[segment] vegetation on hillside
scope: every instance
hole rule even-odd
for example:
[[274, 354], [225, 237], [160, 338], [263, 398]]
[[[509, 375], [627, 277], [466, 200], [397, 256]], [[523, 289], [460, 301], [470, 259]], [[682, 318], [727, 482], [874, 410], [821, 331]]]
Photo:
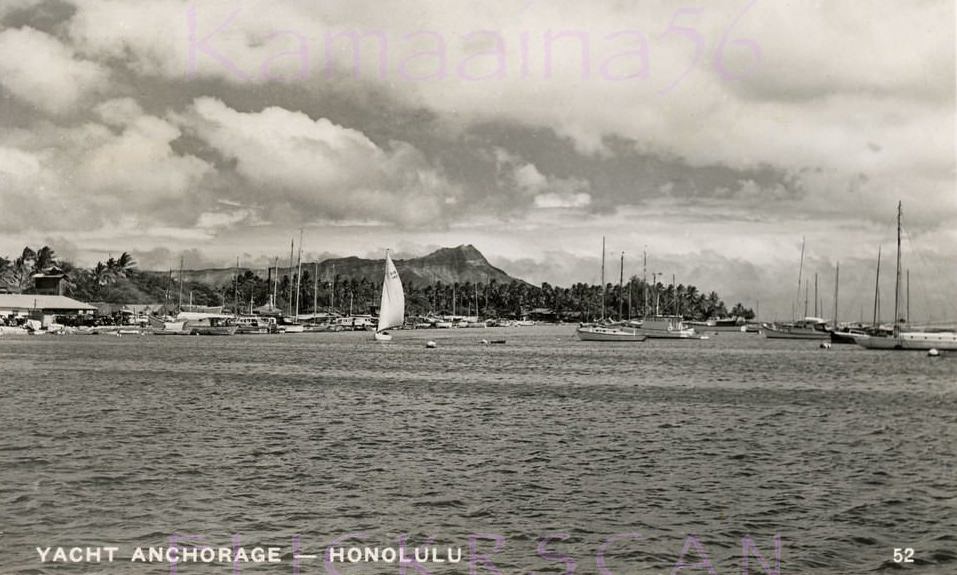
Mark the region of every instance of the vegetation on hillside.
[[[410, 281], [405, 284], [407, 315], [441, 314], [480, 315], [487, 317], [520, 317], [534, 310], [549, 310], [557, 315], [586, 321], [601, 317], [603, 292], [605, 317], [630, 317], [654, 313], [656, 301], [661, 314], [679, 314], [688, 319], [735, 316], [753, 319], [753, 312], [739, 303], [729, 309], [715, 291], [704, 293], [692, 285], [649, 285], [633, 276], [620, 290], [616, 283], [603, 286], [578, 283], [566, 288], [544, 284], [534, 286], [518, 280], [421, 284]], [[264, 278], [246, 269], [218, 286], [189, 281], [181, 285], [174, 273], [138, 271], [135, 260], [127, 252], [89, 268], [81, 268], [59, 259], [52, 248], [45, 246], [37, 250], [26, 247], [18, 258], [0, 258], [0, 290], [16, 293], [29, 293], [33, 290], [32, 274], [58, 272], [66, 274], [66, 295], [88, 302], [128, 303], [166, 303], [173, 307], [190, 302], [196, 305], [220, 305], [245, 311], [269, 303], [275, 290], [275, 305], [286, 312], [295, 307], [296, 277]], [[340, 275], [315, 282], [309, 270], [303, 269], [298, 296], [300, 313], [332, 311], [357, 314], [372, 313], [378, 301], [380, 287], [377, 282]]]

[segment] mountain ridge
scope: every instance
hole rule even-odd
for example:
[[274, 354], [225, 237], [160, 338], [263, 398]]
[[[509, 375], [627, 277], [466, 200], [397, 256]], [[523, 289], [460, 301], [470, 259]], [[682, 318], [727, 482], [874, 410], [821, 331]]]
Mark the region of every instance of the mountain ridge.
[[[423, 256], [393, 260], [404, 284], [422, 286], [440, 282], [446, 284], [471, 282], [485, 284], [493, 280], [497, 283], [508, 283], [515, 281], [530, 285], [524, 280], [511, 276], [506, 272], [490, 263], [484, 255], [470, 243], [452, 247], [443, 247]], [[331, 281], [335, 276], [341, 280], [366, 280], [375, 283], [382, 280], [385, 259], [371, 259], [354, 256], [334, 257], [318, 262], [319, 281]], [[212, 286], [232, 283], [237, 267], [182, 270], [186, 281], [206, 284]], [[276, 268], [238, 267], [240, 274], [250, 271], [262, 278], [270, 278], [276, 272]], [[295, 273], [297, 267], [281, 266], [277, 269], [279, 278]], [[317, 262], [303, 262], [303, 273], [313, 277]], [[144, 272], [152, 274], [166, 274], [170, 272], [153, 271]], [[173, 271], [173, 277], [178, 279], [179, 271]]]

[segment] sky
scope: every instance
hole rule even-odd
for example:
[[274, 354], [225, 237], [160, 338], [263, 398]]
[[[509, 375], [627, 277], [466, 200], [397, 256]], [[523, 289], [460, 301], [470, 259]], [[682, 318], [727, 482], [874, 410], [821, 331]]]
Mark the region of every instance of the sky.
[[957, 162], [955, 152], [955, 11], [953, 1], [723, 0], [704, 3], [622, 0], [591, 2], [524, 0], [473, 2], [376, 0], [362, 1], [4, 0], [0, 5], [0, 255], [43, 244], [84, 265], [130, 250], [144, 269], [168, 269], [184, 255], [187, 267], [258, 265], [289, 254], [289, 242], [303, 231], [305, 259], [347, 255], [412, 257], [446, 246], [473, 244], [496, 266], [529, 281], [563, 285], [600, 280], [602, 236], [606, 237], [609, 279], [616, 277], [622, 251], [626, 275], [661, 274], [760, 309], [763, 317], [786, 318], [804, 299], [797, 282], [805, 242], [804, 279], [819, 278], [819, 301], [832, 310], [835, 266], [840, 261], [842, 318], [871, 317], [878, 247], [883, 248], [882, 309], [892, 309], [896, 202], [903, 201], [906, 269], [911, 270], [913, 314], [919, 321], [957, 316]]

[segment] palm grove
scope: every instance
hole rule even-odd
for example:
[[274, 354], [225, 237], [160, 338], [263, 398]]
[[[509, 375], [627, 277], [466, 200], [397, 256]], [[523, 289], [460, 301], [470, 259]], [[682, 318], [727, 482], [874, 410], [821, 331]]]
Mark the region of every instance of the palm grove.
[[[35, 250], [27, 246], [18, 257], [0, 257], [0, 292], [32, 293], [33, 275], [43, 273], [61, 273], [65, 275], [66, 295], [87, 302], [127, 303], [167, 303], [171, 311], [188, 301], [195, 305], [220, 306], [242, 313], [271, 302], [278, 308], [289, 312], [295, 309], [297, 300], [300, 313], [331, 312], [359, 314], [372, 312], [378, 302], [380, 285], [372, 280], [339, 275], [329, 278], [313, 278], [308, 269], [303, 269], [301, 277], [284, 273], [278, 278], [262, 277], [250, 270], [239, 270], [217, 286], [190, 280], [180, 281], [176, 273], [138, 270], [133, 257], [127, 252], [100, 262], [91, 268], [80, 267], [59, 258], [48, 245]], [[405, 284], [407, 315], [450, 314], [511, 318], [524, 316], [536, 310], [554, 317], [588, 321], [600, 318], [639, 317], [659, 312], [700, 320], [715, 317], [736, 316], [752, 320], [754, 313], [739, 302], [729, 309], [714, 290], [705, 294], [693, 285], [650, 284], [633, 275], [623, 286], [609, 283], [605, 286], [577, 283], [569, 287], [553, 286], [547, 283], [536, 286], [522, 281], [475, 283], [469, 281], [420, 285], [410, 281]]]

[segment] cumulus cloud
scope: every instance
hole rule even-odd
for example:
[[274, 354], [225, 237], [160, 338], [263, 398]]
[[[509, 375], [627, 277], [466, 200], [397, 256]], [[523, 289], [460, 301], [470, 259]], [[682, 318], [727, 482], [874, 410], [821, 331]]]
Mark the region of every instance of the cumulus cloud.
[[199, 98], [181, 120], [182, 124], [230, 163], [249, 186], [241, 201], [257, 205], [268, 217], [282, 215], [300, 221], [321, 218], [346, 219], [365, 219], [407, 225], [427, 224], [442, 219], [447, 206], [454, 205], [459, 190], [411, 144], [393, 140], [381, 148], [360, 131], [335, 124], [324, 118], [314, 120], [305, 114], [271, 106], [259, 112], [240, 112], [213, 98]]
[[99, 64], [79, 57], [71, 47], [52, 36], [28, 27], [0, 31], [0, 84], [7, 91], [26, 103], [51, 113], [59, 114], [71, 110], [89, 93], [102, 89], [108, 81], [109, 75], [107, 70]]
[[543, 174], [535, 164], [526, 161], [519, 156], [502, 148], [496, 148], [494, 152], [500, 193], [495, 196], [498, 201], [505, 199], [504, 206], [509, 209], [532, 207], [550, 209], [559, 209], [584, 208], [590, 205], [592, 196], [588, 193], [589, 185], [587, 181], [577, 178], [564, 178]]
[[[0, 138], [0, 221], [6, 229], [142, 230], [161, 241], [257, 243], [270, 232], [285, 236], [290, 226], [322, 222], [324, 237], [345, 254], [405, 241], [424, 246], [470, 241], [516, 259], [518, 253], [574, 276], [582, 266], [549, 260], [552, 250], [590, 258], [599, 231], [614, 231], [632, 252], [643, 243], [690, 263], [680, 271], [719, 278], [728, 290], [790, 271], [801, 234], [840, 257], [866, 260], [899, 199], [905, 200], [906, 221], [933, 245], [944, 245], [956, 223], [954, 116], [954, 4], [947, 2], [753, 2], [721, 0], [694, 8], [660, 0], [639, 3], [485, 2], [481, 8], [438, 2], [344, 2], [223, 0], [219, 2], [87, 0], [39, 18], [40, 2], [12, 0], [0, 8], [8, 29], [0, 32], [0, 86], [12, 99]], [[756, 281], [736, 260], [758, 263], [763, 275]], [[703, 246], [728, 255], [725, 261], [701, 250]]]
[[211, 172], [211, 166], [195, 156], [174, 152], [171, 143], [182, 135], [176, 126], [161, 118], [143, 113], [134, 101], [108, 101], [97, 107], [97, 113], [111, 125], [92, 123], [62, 127], [51, 124], [40, 124], [32, 130], [15, 131], [5, 134], [6, 147], [0, 148], [0, 170], [7, 175], [3, 195], [2, 221], [14, 229], [83, 230], [96, 228], [108, 221], [136, 226], [148, 222], [175, 221], [182, 224], [196, 222], [204, 202], [199, 183]]

